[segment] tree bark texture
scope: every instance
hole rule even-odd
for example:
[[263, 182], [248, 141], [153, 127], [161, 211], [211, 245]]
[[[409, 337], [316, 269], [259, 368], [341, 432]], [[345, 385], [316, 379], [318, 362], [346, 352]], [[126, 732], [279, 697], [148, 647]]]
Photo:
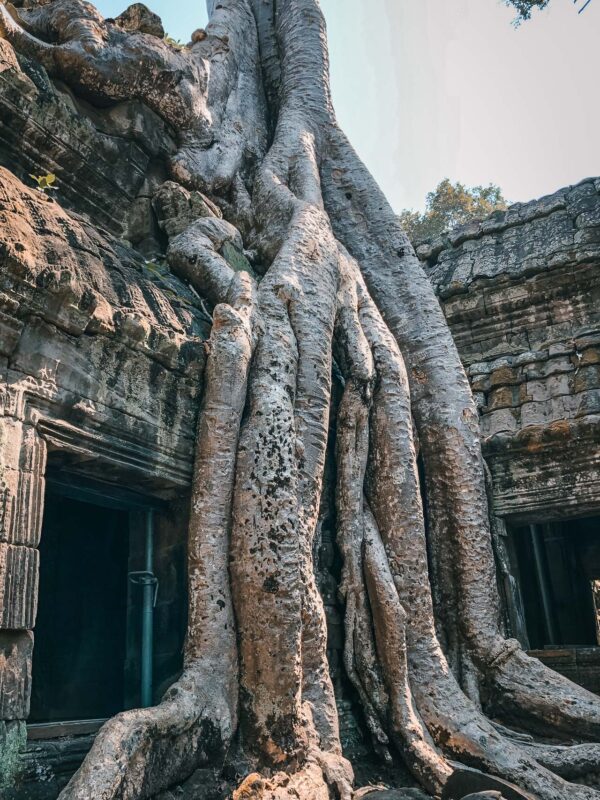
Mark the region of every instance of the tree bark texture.
[[[0, 32], [20, 53], [34, 59], [83, 98], [98, 105], [134, 98], [145, 104], [174, 131], [178, 147], [169, 164], [171, 178], [186, 189], [204, 191], [224, 216], [197, 219], [167, 243], [170, 268], [190, 283], [213, 309], [205, 392], [199, 418], [189, 540], [189, 617], [184, 674], [155, 708], [122, 713], [104, 725], [87, 759], [61, 795], [62, 800], [145, 799], [185, 778], [200, 764], [224, 758], [232, 742], [244, 755], [249, 773], [233, 797], [352, 798], [353, 769], [342, 754], [334, 695], [327, 662], [325, 616], [315, 577], [313, 558], [332, 412], [335, 416], [337, 541], [343, 562], [340, 595], [344, 610], [344, 667], [361, 703], [376, 753], [384, 760], [402, 759], [429, 794], [438, 798], [463, 764], [508, 782], [524, 796], [552, 800], [590, 800], [600, 793], [584, 783], [599, 767], [600, 700], [532, 659], [504, 636], [476, 408], [463, 367], [434, 292], [389, 204], [337, 125], [330, 94], [325, 22], [317, 0], [220, 0], [208, 3], [211, 18], [206, 37], [179, 51], [151, 34], [126, 31], [80, 0], [54, 0], [27, 8], [0, 5]], [[254, 272], [235, 272], [219, 252], [226, 241], [251, 254]], [[333, 364], [344, 385], [340, 404], [332, 403]], [[422, 459], [423, 486], [417, 468], [417, 451]]]

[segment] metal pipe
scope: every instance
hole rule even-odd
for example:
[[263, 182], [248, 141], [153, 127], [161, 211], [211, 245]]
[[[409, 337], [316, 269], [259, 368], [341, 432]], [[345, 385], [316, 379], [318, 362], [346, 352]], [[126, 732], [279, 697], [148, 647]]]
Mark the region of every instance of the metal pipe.
[[[153, 625], [155, 590], [155, 580], [149, 579], [143, 583], [142, 629], [141, 652], [141, 707], [150, 707], [153, 703]], [[153, 576], [154, 516], [153, 510], [149, 509], [146, 514], [145, 547], [145, 570], [148, 576]]]
[[541, 597], [545, 624], [549, 640], [548, 644], [558, 644], [558, 639], [554, 622], [550, 589], [547, 575], [543, 549], [544, 547], [540, 533], [539, 526], [535, 525], [530, 525], [530, 529], [536, 570]]

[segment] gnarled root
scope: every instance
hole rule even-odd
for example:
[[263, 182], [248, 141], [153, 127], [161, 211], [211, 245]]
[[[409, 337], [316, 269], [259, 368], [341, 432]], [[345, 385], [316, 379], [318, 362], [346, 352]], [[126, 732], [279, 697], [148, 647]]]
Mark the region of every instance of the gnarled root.
[[387, 743], [386, 728], [414, 774], [424, 786], [437, 795], [452, 771], [434, 745], [416, 709], [409, 684], [405, 627], [406, 614], [401, 605], [375, 521], [368, 508], [364, 506], [364, 485], [369, 445], [369, 415], [372, 383], [386, 379], [380, 361], [371, 350], [374, 340], [373, 326], [381, 321], [365, 313], [366, 295], [357, 268], [341, 248], [342, 272], [337, 334], [340, 362], [347, 381], [338, 414], [337, 439], [338, 484], [337, 488], [338, 540], [344, 562], [341, 591], [346, 603], [346, 642], [344, 660], [349, 675], [360, 696], [375, 743], [382, 749]]
[[507, 720], [518, 720], [519, 726], [544, 736], [553, 735], [571, 739], [600, 741], [600, 698], [552, 670], [537, 659], [526, 655], [515, 640], [502, 640], [497, 651], [491, 650], [488, 655], [488, 667], [485, 671], [485, 684], [488, 690], [490, 708]]
[[235, 726], [235, 697], [225, 697], [221, 686], [210, 681], [204, 671], [191, 668], [169, 689], [162, 702], [156, 707], [122, 712], [107, 722], [100, 731], [89, 754], [66, 788], [61, 792], [60, 800], [111, 800], [116, 797], [130, 800], [148, 797], [186, 777], [203, 763], [223, 757]]

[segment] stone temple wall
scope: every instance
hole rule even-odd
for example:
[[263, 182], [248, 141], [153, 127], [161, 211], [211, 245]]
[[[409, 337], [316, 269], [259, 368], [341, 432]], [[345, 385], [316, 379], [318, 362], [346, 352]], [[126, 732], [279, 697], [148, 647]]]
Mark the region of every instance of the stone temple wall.
[[506, 519], [526, 521], [590, 514], [600, 508], [600, 179], [589, 179], [542, 199], [518, 205], [453, 231], [449, 237], [419, 247], [419, 252], [439, 296], [479, 406], [484, 454], [493, 477], [495, 514]]
[[[188, 494], [191, 477], [195, 423], [201, 389], [207, 321], [192, 292], [172, 276], [163, 277], [148, 270], [143, 259], [104, 232], [101, 236], [85, 219], [64, 211], [56, 201], [24, 186], [10, 171], [0, 167], [0, 776], [0, 785], [11, 776], [13, 754], [24, 742], [24, 723], [29, 713], [33, 636], [38, 602], [39, 545], [43, 514], [47, 462], [169, 502]], [[185, 520], [179, 532], [184, 542]]]
[[[455, 230], [448, 237], [420, 246], [417, 250], [435, 287], [468, 374], [480, 414], [482, 445], [493, 487], [494, 532], [501, 593], [505, 602], [507, 631], [546, 664], [593, 691], [600, 691], [600, 648], [589, 638], [594, 619], [589, 581], [598, 577], [600, 526], [600, 179], [589, 179], [538, 200], [516, 206]], [[531, 551], [523, 557], [523, 540], [541, 535], [545, 543], [545, 564], [537, 565]], [[562, 622], [562, 631], [551, 632], [553, 619], [542, 618], [542, 584], [550, 594], [551, 615]], [[588, 639], [584, 645], [576, 632], [578, 616], [588, 620]], [[532, 633], [537, 634], [538, 645], [531, 645]]]
[[[132, 490], [164, 510], [156, 514], [155, 572], [161, 581], [155, 613], [155, 695], [181, 662], [181, 606], [185, 607], [185, 538], [196, 424], [210, 324], [209, 310], [190, 287], [175, 277], [164, 264], [165, 238], [200, 217], [220, 216], [220, 210], [197, 192], [180, 194], [162, 204], [162, 230], [151, 200], [168, 178], [166, 162], [176, 146], [170, 129], [141, 103], [131, 101], [100, 109], [75, 96], [66, 86], [51, 80], [39, 64], [16, 53], [6, 41], [0, 38], [0, 797], [52, 798], [89, 748], [93, 732], [81, 728], [81, 735], [27, 741], [36, 619], [39, 605], [40, 546], [47, 478], [65, 473], [111, 487]], [[129, 571], [143, 568], [143, 543], [133, 525]], [[32, 175], [55, 174], [57, 188], [45, 193], [36, 190]], [[127, 672], [139, 673], [138, 654], [127, 651]], [[232, 245], [227, 245], [230, 259], [242, 258]], [[138, 615], [137, 605], [129, 604], [127, 615]]]

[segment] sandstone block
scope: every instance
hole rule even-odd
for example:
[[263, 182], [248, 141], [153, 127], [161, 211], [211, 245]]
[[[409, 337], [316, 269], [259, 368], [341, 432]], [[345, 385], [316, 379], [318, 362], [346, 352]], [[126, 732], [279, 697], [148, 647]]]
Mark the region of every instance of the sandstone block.
[[576, 366], [582, 367], [587, 365], [600, 363], [600, 347], [589, 347], [582, 351], [575, 354], [572, 358]]
[[600, 209], [597, 205], [589, 210], [582, 212], [575, 220], [577, 228], [592, 228], [600, 225]]
[[471, 385], [472, 391], [477, 392], [487, 392], [490, 388], [490, 380], [488, 375], [476, 375], [471, 378]]
[[540, 362], [547, 361], [549, 357], [549, 350], [544, 350], [540, 351], [530, 351], [522, 353], [514, 357], [513, 362], [513, 366], [519, 366], [536, 362]]
[[44, 494], [45, 444], [32, 426], [8, 417], [2, 417], [0, 421], [0, 542], [24, 545], [31, 547], [37, 546], [40, 536]]
[[516, 369], [506, 366], [495, 370], [490, 377], [490, 384], [492, 387], [506, 385], [517, 384], [521, 382], [522, 378], [520, 369]]
[[486, 397], [483, 392], [479, 392], [473, 391], [473, 397], [476, 405], [479, 410], [486, 408]]
[[600, 388], [600, 365], [593, 365], [581, 368], [575, 372], [573, 383], [573, 392], [578, 393], [596, 388]]
[[481, 419], [481, 431], [483, 436], [488, 437], [501, 432], [513, 432], [517, 430], [518, 426], [515, 412], [511, 409], [502, 409], [483, 415]]
[[592, 414], [600, 414], [600, 389], [592, 389], [594, 390], [585, 391], [571, 399], [573, 400], [574, 412], [574, 416], [579, 417], [586, 416]]
[[23, 720], [28, 717], [31, 686], [31, 670], [33, 643], [33, 634], [28, 631], [0, 631], [0, 719], [7, 720]]
[[568, 355], [572, 353], [574, 349], [573, 342], [557, 342], [549, 345], [548, 352], [550, 358], [554, 358], [555, 356]]
[[557, 356], [545, 362], [532, 364], [526, 367], [526, 375], [529, 380], [539, 379], [558, 374], [572, 372], [574, 367], [568, 356]]
[[519, 404], [519, 387], [506, 386], [502, 386], [491, 391], [488, 398], [488, 408], [491, 410], [512, 407]]
[[21, 766], [20, 759], [20, 754], [26, 743], [27, 739], [26, 727], [24, 721], [0, 721], [0, 797], [6, 797], [6, 790], [11, 790], [14, 786], [15, 779], [20, 771]]
[[9, 630], [31, 630], [34, 626], [37, 607], [38, 581], [39, 577], [39, 551], [33, 548], [0, 543], [0, 629]]
[[522, 427], [544, 424], [552, 419], [552, 411], [549, 403], [543, 402], [530, 402], [524, 404], [521, 408], [521, 417]]
[[576, 244], [595, 244], [600, 242], [600, 226], [595, 226], [593, 227], [585, 228], [578, 230], [574, 237]]

